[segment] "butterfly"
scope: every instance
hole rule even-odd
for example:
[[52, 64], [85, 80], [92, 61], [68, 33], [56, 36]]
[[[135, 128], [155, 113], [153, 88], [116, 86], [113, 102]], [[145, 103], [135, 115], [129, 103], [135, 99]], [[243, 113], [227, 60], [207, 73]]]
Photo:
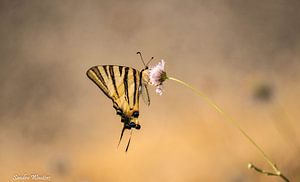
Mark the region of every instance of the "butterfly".
[[130, 129], [135, 129], [139, 130], [141, 126], [138, 121], [139, 113], [139, 99], [141, 94], [146, 105], [150, 106], [150, 99], [147, 86], [149, 82], [148, 69], [149, 71], [148, 65], [153, 58], [153, 56], [146, 65], [140, 52], [137, 52], [140, 56], [145, 68], [140, 71], [130, 67], [115, 65], [101, 65], [95, 66], [89, 69], [86, 73], [89, 79], [91, 79], [109, 99], [111, 99], [113, 104], [113, 108], [116, 110], [116, 114], [120, 116], [123, 126], [120, 137], [118, 145], [119, 146], [123, 136], [125, 130], [131, 130], [129, 140], [126, 149], [126, 153], [127, 151], [131, 140], [132, 130]]

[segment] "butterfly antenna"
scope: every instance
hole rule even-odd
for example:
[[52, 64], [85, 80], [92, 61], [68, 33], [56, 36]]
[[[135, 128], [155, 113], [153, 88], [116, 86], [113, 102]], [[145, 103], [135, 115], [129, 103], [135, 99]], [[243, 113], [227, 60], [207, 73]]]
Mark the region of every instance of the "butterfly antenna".
[[120, 137], [117, 148], [118, 148], [122, 139], [125, 129], [125, 124], [123, 128], [124, 129], [122, 129]]
[[125, 152], [127, 152], [131, 141], [132, 134], [132, 130], [131, 129], [130, 136], [126, 149]]
[[148, 66], [148, 65], [154, 58], [155, 57], [151, 57], [149, 61], [147, 62], [146, 66]]
[[146, 67], [146, 65], [143, 59], [141, 52], [137, 52], [137, 54], [139, 54], [142, 61], [145, 67]]

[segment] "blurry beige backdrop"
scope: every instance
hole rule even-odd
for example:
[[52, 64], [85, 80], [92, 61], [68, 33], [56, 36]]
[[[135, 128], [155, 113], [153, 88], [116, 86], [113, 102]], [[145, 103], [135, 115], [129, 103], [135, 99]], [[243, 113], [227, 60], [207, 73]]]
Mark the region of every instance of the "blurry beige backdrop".
[[265, 0], [261, 1], [245, 0], [197, 0], [108, 1], [71, 1], [39, 0], [17, 1], [1, 0], [0, 5], [0, 145], [0, 181], [12, 181], [15, 175], [35, 174], [51, 176], [51, 181], [64, 182], [97, 182], [101, 181], [132, 182], [144, 181], [148, 182], [215, 181], [243, 182], [258, 181], [282, 181], [275, 177], [268, 177], [247, 169], [247, 163], [252, 162], [265, 169], [270, 169], [256, 150], [231, 124], [227, 122], [206, 103], [189, 90], [171, 81], [166, 81], [163, 96], [156, 95], [154, 88], [150, 88], [151, 104], [148, 108], [141, 100], [140, 116], [141, 130], [133, 133], [133, 139], [128, 153], [124, 152], [128, 136], [126, 132], [122, 145], [117, 150], [117, 144], [122, 126], [119, 117], [115, 115], [111, 102], [85, 75], [86, 70], [94, 65], [107, 64], [125, 65], [140, 69], [144, 68], [136, 52], [141, 51], [146, 59], [155, 56], [152, 66], [161, 59], [165, 60], [168, 74], [187, 81], [207, 94], [239, 122], [242, 126], [278, 165], [281, 170], [294, 181], [300, 181], [299, 153], [300, 149], [299, 119], [300, 97], [300, 22], [299, 1]]

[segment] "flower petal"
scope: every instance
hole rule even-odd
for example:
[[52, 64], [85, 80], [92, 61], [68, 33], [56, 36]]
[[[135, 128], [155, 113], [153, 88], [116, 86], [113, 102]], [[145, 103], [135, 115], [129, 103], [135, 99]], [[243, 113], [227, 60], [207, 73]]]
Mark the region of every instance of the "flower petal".
[[165, 64], [164, 60], [160, 60], [162, 61], [157, 64], [157, 65], [149, 69], [149, 76], [150, 84], [156, 87], [156, 93], [160, 95], [162, 95], [163, 91], [162, 86], [163, 88], [163, 83], [167, 78], [167, 77], [166, 73], [164, 69], [165, 69]]

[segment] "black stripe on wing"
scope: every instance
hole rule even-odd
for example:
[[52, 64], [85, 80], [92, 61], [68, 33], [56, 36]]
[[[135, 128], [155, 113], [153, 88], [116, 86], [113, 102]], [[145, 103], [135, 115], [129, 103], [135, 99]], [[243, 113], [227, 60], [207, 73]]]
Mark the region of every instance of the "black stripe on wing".
[[[93, 67], [86, 72], [87, 75], [89, 79], [93, 81], [103, 92], [108, 98], [112, 99], [108, 92], [108, 88], [103, 78], [101, 73], [100, 72], [98, 67], [96, 66], [94, 67]], [[102, 86], [100, 85], [99, 84], [96, 80], [97, 79], [93, 77], [95, 76], [92, 76], [88, 73], [91, 72], [95, 74], [98, 79], [101, 83], [99, 83], [103, 85]]]
[[119, 74], [121, 77], [122, 74], [123, 66], [118, 66], [119, 68]]
[[120, 97], [118, 91], [116, 84], [116, 82], [114, 72], [114, 66], [110, 65], [109, 67], [109, 71], [111, 78], [113, 86], [114, 86], [115, 92], [118, 98]]
[[128, 90], [128, 77], [129, 67], [125, 67], [125, 71], [123, 80], [125, 95], [127, 97], [125, 97], [128, 103], [129, 106], [130, 104], [130, 102]]
[[108, 79], [109, 77], [107, 69], [107, 65], [103, 65], [105, 66], [102, 66], [104, 70], [107, 77]]
[[98, 67], [94, 67], [90, 69], [92, 69], [92, 70], [96, 75], [101, 82], [104, 86], [107, 90], [108, 88], [105, 81], [104, 80], [104, 79], [101, 73], [100, 72]]
[[133, 69], [133, 73], [134, 83], [133, 82], [134, 86], [134, 90], [133, 97], [134, 95], [133, 100], [133, 105], [137, 104], [136, 103], [136, 99], [137, 87], [138, 83], [137, 85], [136, 71], [137, 70]]

